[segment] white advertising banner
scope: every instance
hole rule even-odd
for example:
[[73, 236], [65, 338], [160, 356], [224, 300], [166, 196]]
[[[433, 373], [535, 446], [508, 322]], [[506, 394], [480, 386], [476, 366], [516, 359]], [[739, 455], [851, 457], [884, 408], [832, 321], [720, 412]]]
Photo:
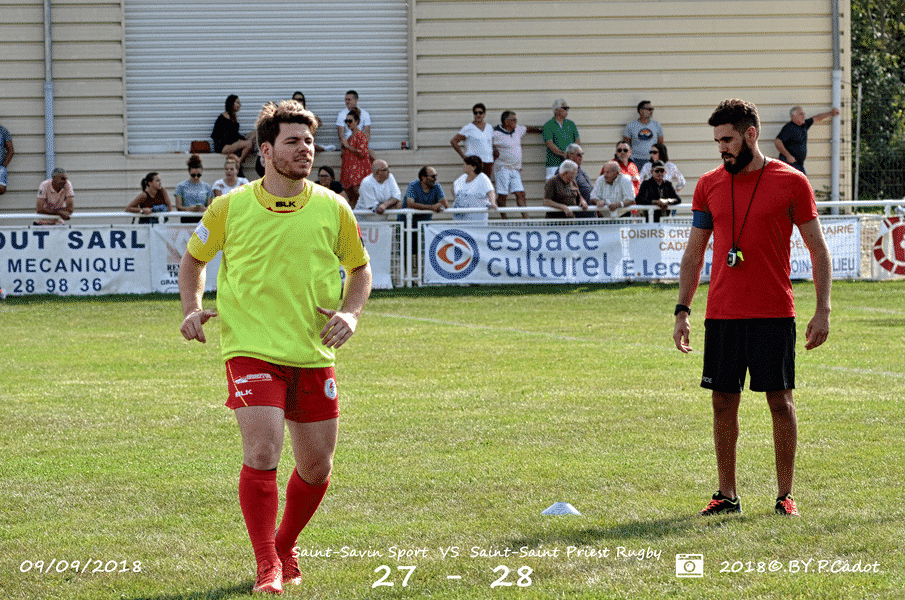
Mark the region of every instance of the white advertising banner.
[[[833, 273], [834, 278], [860, 278], [861, 272], [861, 249], [860, 245], [861, 223], [859, 219], [854, 217], [835, 217], [827, 216], [821, 218], [821, 225], [829, 250], [832, 261]], [[791, 279], [807, 279], [813, 276], [810, 255], [797, 228], [793, 228], [793, 234], [791, 242]]]
[[[479, 223], [429, 222], [422, 224], [425, 253], [423, 282], [428, 284], [599, 283], [632, 280], [677, 279], [690, 227], [685, 224], [584, 224], [547, 226], [540, 222], [525, 221], [509, 223]], [[53, 294], [66, 295], [91, 295], [162, 292], [178, 294], [178, 266], [195, 226], [161, 224], [94, 227], [0, 227], [0, 287], [9, 295]], [[832, 256], [834, 277], [861, 278], [860, 221], [855, 217], [827, 218], [821, 223]], [[399, 222], [362, 223], [361, 233], [371, 259], [375, 288], [393, 288], [392, 266], [398, 263]], [[892, 276], [901, 275], [905, 267], [901, 241], [905, 225], [897, 217], [888, 219], [871, 258]], [[791, 243], [791, 278], [810, 278], [813, 272], [809, 254], [796, 228]], [[208, 264], [206, 290], [215, 290], [220, 255]], [[702, 280], [709, 279], [713, 259], [708, 249]]]
[[[183, 225], [171, 225], [156, 225], [151, 228], [150, 246], [151, 250], [151, 283], [152, 291], [163, 293], [179, 293], [178, 282], [179, 267], [188, 242], [197, 226], [193, 224]], [[212, 291], [216, 290], [218, 272], [222, 253], [218, 253], [206, 266], [206, 274], [205, 291]]]
[[151, 256], [149, 248], [149, 230], [148, 226], [125, 225], [97, 227], [0, 227], [0, 285], [8, 295], [52, 294], [67, 295], [92, 295], [146, 293], [150, 292], [151, 270]]
[[393, 256], [393, 242], [397, 237], [401, 224], [393, 222], [377, 222], [371, 223], [359, 222], [361, 232], [364, 245], [370, 257], [370, 261], [373, 277], [373, 289], [392, 289], [393, 285], [391, 269]]
[[[484, 224], [431, 222], [423, 225], [425, 243], [424, 284], [458, 283], [484, 284], [539, 283], [602, 283], [633, 280], [677, 279], [690, 230], [690, 224], [584, 224], [547, 226], [528, 222], [510, 225], [490, 223]], [[833, 221], [823, 226], [834, 264], [834, 275], [838, 277], [854, 277], [858, 275], [860, 229], [856, 218]], [[803, 279], [811, 276], [810, 256], [796, 229], [792, 241], [792, 279]], [[702, 280], [709, 280], [713, 262], [712, 245], [706, 252]]]

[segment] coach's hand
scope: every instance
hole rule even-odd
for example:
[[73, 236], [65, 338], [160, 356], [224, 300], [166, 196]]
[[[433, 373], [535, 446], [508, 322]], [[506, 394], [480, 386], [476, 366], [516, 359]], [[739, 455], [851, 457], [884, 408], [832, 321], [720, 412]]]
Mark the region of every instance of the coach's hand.
[[822, 312], [818, 311], [808, 324], [806, 331], [806, 340], [805, 349], [808, 350], [815, 348], [821, 345], [827, 340], [829, 332], [829, 316], [828, 312]]
[[690, 345], [690, 326], [688, 316], [688, 314], [684, 312], [680, 312], [676, 317], [673, 338], [677, 349], [684, 353], [688, 353], [693, 351]]
[[202, 343], [206, 343], [206, 339], [203, 330], [203, 325], [211, 318], [217, 316], [216, 311], [207, 309], [203, 310], [198, 309], [193, 311], [186, 316], [179, 330], [187, 340], [197, 340]]
[[328, 321], [320, 333], [322, 341], [327, 348], [338, 348], [342, 345], [351, 337], [355, 330], [358, 319], [355, 314], [317, 307], [317, 310], [322, 314], [328, 317]]

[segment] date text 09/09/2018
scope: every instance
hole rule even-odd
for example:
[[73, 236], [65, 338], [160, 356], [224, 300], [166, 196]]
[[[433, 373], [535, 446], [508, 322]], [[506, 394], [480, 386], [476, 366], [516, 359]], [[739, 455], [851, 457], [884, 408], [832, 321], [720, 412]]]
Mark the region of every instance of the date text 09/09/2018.
[[54, 558], [48, 561], [42, 560], [26, 560], [21, 563], [19, 569], [23, 574], [32, 571], [44, 574], [73, 572], [82, 574], [93, 573], [124, 573], [129, 572], [138, 573], [142, 571], [142, 565], [140, 561], [135, 561], [121, 560], [105, 560], [91, 558], [85, 561], [77, 560], [70, 561]]

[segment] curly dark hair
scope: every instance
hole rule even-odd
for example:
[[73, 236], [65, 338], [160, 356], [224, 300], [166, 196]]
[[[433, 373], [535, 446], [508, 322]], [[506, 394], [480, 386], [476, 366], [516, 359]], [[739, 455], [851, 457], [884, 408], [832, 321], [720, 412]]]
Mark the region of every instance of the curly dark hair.
[[708, 121], [708, 124], [713, 127], [726, 124], [732, 125], [735, 130], [743, 135], [748, 128], [753, 126], [758, 134], [760, 133], [760, 121], [757, 108], [753, 103], [738, 99], [726, 99], [719, 104], [714, 111]]

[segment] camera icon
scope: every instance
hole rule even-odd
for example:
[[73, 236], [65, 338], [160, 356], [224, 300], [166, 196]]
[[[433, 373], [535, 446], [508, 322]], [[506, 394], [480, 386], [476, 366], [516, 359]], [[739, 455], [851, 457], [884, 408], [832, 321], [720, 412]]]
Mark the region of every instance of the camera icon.
[[704, 558], [702, 554], [676, 554], [676, 577], [703, 577], [704, 571]]

